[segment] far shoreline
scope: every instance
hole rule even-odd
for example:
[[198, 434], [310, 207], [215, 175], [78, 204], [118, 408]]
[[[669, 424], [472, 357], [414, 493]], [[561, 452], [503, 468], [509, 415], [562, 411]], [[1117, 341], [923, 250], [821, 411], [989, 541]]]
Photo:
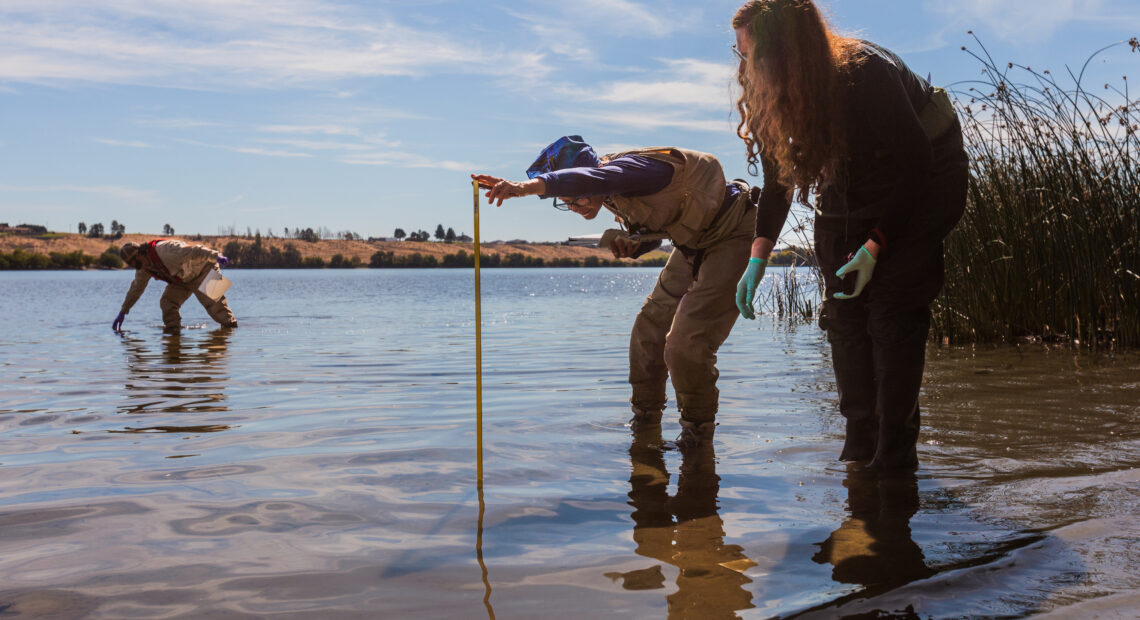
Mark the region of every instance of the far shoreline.
[[[110, 258], [124, 242], [141, 244], [157, 238], [166, 238], [201, 244], [219, 251], [231, 258], [230, 268], [244, 269], [251, 268], [461, 268], [473, 266], [474, 246], [473, 242], [363, 240], [323, 239], [312, 241], [290, 238], [253, 236], [159, 235], [127, 234], [116, 237], [104, 236], [94, 237], [72, 233], [48, 233], [35, 235], [0, 234], [0, 270], [62, 270], [123, 268]], [[555, 243], [536, 243], [521, 241], [494, 241], [480, 244], [480, 266], [488, 268], [583, 267], [629, 267], [662, 266], [669, 256], [659, 249], [637, 260], [614, 259], [608, 250]]]

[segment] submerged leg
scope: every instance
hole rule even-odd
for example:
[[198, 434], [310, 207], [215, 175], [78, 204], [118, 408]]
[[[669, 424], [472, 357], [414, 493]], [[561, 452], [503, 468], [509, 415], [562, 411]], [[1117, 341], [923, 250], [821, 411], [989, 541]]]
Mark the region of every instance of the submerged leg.
[[180, 308], [183, 303], [188, 299], [193, 292], [190, 288], [183, 284], [176, 284], [172, 283], [167, 285], [160, 299], [160, 306], [163, 318], [164, 328], [168, 330], [177, 329], [181, 327]]
[[209, 315], [218, 323], [224, 327], [237, 327], [237, 322], [236, 318], [229, 307], [225, 295], [216, 301], [212, 299], [196, 289], [195, 294], [198, 300], [206, 310]]
[[664, 356], [675, 390], [682, 419], [695, 425], [712, 422], [718, 409], [719, 392], [715, 384], [720, 375], [716, 365], [718, 349], [727, 338], [739, 315], [735, 302], [736, 285], [747, 266], [751, 237], [748, 230], [705, 249], [699, 276], [681, 301], [666, 340]]
[[831, 348], [833, 366], [839, 397], [839, 408], [846, 421], [845, 442], [839, 458], [845, 461], [867, 461], [874, 456], [878, 433], [878, 420], [876, 414], [876, 383], [872, 341], [867, 329], [867, 307], [860, 298], [849, 300], [827, 300], [821, 310], [820, 324], [825, 329]]
[[666, 399], [665, 387], [668, 371], [665, 361], [666, 336], [672, 323], [680, 301], [692, 283], [691, 267], [681, 252], [675, 250], [660, 274], [654, 289], [646, 299], [635, 320], [631, 333], [629, 351], [630, 372], [629, 379], [632, 389], [631, 404], [637, 421], [659, 422]]
[[880, 469], [914, 468], [918, 464], [916, 447], [920, 426], [919, 396], [924, 368], [926, 342], [929, 331], [929, 309], [925, 307], [878, 316], [873, 312], [869, 324], [874, 347], [874, 361], [876, 372], [876, 407], [879, 424], [877, 446], [870, 467]]

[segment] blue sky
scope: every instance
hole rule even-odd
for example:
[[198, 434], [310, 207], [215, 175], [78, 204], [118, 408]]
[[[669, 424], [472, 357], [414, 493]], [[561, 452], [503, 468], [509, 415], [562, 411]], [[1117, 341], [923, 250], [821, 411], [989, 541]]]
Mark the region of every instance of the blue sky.
[[[519, 178], [542, 146], [564, 134], [580, 134], [604, 153], [632, 146], [673, 145], [711, 152], [720, 158], [730, 178], [746, 176], [743, 145], [734, 135], [735, 84], [729, 20], [740, 2], [719, 0], [448, 1], [444, 0], [0, 0], [0, 222], [46, 224], [53, 230], [74, 231], [78, 222], [122, 222], [129, 232], [158, 233], [167, 222], [182, 234], [309, 227], [386, 237], [396, 228], [434, 231], [437, 224], [472, 233], [470, 171]], [[1140, 2], [1130, 0], [834, 0], [821, 3], [837, 27], [892, 48], [916, 71], [943, 85], [976, 79], [981, 67], [961, 50], [973, 29], [997, 59], [1060, 72], [1107, 44], [1140, 35]], [[561, 240], [607, 227], [549, 207], [549, 202], [528, 198], [482, 209], [482, 239]], [[1092, 82], [1120, 84], [1120, 75], [1140, 76], [1140, 55], [1118, 46], [1095, 61]]]

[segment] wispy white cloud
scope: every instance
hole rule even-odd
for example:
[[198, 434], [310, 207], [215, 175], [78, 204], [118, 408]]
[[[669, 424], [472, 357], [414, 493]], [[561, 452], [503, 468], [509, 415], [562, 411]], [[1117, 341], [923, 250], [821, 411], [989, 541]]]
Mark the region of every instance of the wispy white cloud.
[[[532, 23], [529, 30], [554, 54], [576, 62], [585, 62], [594, 60], [596, 56], [588, 39], [584, 34], [562, 24], [542, 23]], [[524, 21], [530, 21], [529, 16], [521, 14], [515, 16]]]
[[648, 2], [644, 3], [631, 0], [583, 0], [580, 5], [572, 7], [578, 14], [592, 16], [606, 31], [615, 31], [624, 34], [640, 34], [645, 36], [662, 37], [670, 35], [691, 21], [684, 16], [665, 9], [661, 3]]
[[280, 138], [272, 139], [262, 138], [257, 140], [261, 143], [291, 147], [295, 149], [314, 151], [334, 151], [357, 152], [372, 150], [373, 147], [367, 144], [348, 142], [329, 140], [315, 140]]
[[640, 81], [622, 81], [603, 84], [593, 99], [607, 103], [624, 104], [690, 106], [711, 109], [731, 109], [731, 92], [735, 82], [735, 68], [725, 63], [713, 63], [689, 59], [665, 60], [667, 79]]
[[176, 141], [183, 143], [206, 148], [236, 152], [245, 154], [266, 156], [282, 158], [305, 158], [312, 157], [312, 154], [303, 152], [277, 149], [269, 149], [261, 147], [240, 145], [231, 145], [213, 144], [195, 140], [183, 139], [177, 139]]
[[64, 193], [78, 193], [95, 195], [118, 201], [146, 205], [152, 205], [161, 202], [161, 197], [157, 191], [120, 186], [41, 185], [30, 186], [0, 185], [0, 193], [20, 193], [41, 194]]
[[574, 108], [554, 112], [565, 122], [621, 127], [637, 130], [677, 129], [706, 132], [731, 132], [733, 126], [730, 119], [734, 109], [735, 68], [727, 63], [715, 63], [692, 59], [662, 59], [652, 76], [643, 79], [612, 81], [593, 86], [566, 84], [555, 86], [556, 91], [566, 95], [578, 92], [591, 92], [590, 98]]
[[142, 84], [191, 88], [242, 87], [278, 87], [351, 78], [421, 74], [427, 70], [502, 75], [521, 65], [546, 72], [534, 55], [490, 50], [445, 35], [401, 25], [369, 5], [350, 6], [325, 0], [280, 0], [270, 3], [253, 0], [116, 0], [94, 3], [84, 0], [6, 0], [0, 4], [0, 79], [29, 82], [77, 81]]
[[142, 141], [134, 140], [125, 141], [121, 140], [102, 138], [92, 138], [92, 141], [110, 146], [136, 148], [152, 148], [150, 144]]
[[296, 134], [316, 134], [346, 136], [357, 136], [361, 135], [361, 131], [357, 128], [348, 126], [331, 124], [313, 124], [291, 125], [278, 124], [280, 125], [270, 125], [259, 127], [260, 131], [271, 133]]
[[375, 151], [369, 153], [355, 154], [344, 157], [340, 161], [347, 164], [410, 168], [432, 168], [453, 171], [469, 171], [474, 170], [478, 167], [475, 163], [467, 162], [435, 159], [411, 153], [401, 152], [387, 152]]
[[198, 129], [208, 127], [221, 127], [226, 125], [219, 122], [188, 118], [141, 118], [134, 121], [137, 125], [148, 127], [163, 129]]
[[665, 2], [642, 2], [634, 0], [580, 0], [573, 3], [532, 2], [526, 9], [503, 8], [504, 13], [522, 22], [544, 49], [557, 56], [581, 63], [595, 61], [597, 57], [595, 50], [596, 38], [617, 36], [626, 39], [655, 39], [669, 37], [700, 20], [700, 11], [685, 5], [683, 9]]
[[276, 149], [269, 149], [258, 147], [235, 146], [231, 147], [222, 146], [217, 148], [222, 148], [245, 154], [261, 155], [274, 157], [293, 158], [303, 158], [312, 157], [312, 154], [300, 152]]
[[577, 125], [584, 123], [605, 126], [611, 126], [639, 130], [681, 129], [682, 130], [721, 133], [734, 131], [735, 124], [726, 116], [723, 120], [695, 118], [691, 115], [680, 112], [663, 112], [651, 114], [634, 111], [623, 112], [605, 111], [587, 112], [576, 110], [555, 112], [565, 123]]
[[958, 0], [954, 2], [945, 2], [941, 0], [925, 0], [924, 9], [937, 16], [948, 27], [959, 29], [984, 28], [996, 35], [1015, 42], [1045, 42], [1069, 25], [1082, 22], [1119, 23], [1136, 23], [1140, 18], [1140, 7], [1132, 0], [1002, 0], [998, 2], [991, 0]]
[[350, 127], [330, 125], [273, 125], [260, 128], [268, 133], [288, 135], [328, 135], [349, 138], [359, 137], [358, 141], [296, 137], [252, 137], [252, 141], [264, 146], [214, 144], [193, 139], [175, 138], [176, 142], [207, 148], [263, 156], [282, 158], [305, 158], [316, 157], [315, 153], [331, 153], [335, 160], [345, 164], [379, 166], [401, 168], [435, 168], [461, 171], [474, 169], [474, 164], [467, 162], [442, 160], [414, 153], [388, 149], [399, 146], [398, 142], [389, 142], [381, 136], [370, 135]]
[[659, 38], [669, 36], [698, 20], [701, 11], [690, 8], [679, 9], [664, 2], [642, 2], [634, 0], [579, 0], [572, 3], [558, 3], [542, 2], [537, 10], [519, 11], [512, 13], [536, 25], [582, 33], [596, 32], [607, 35], [618, 35], [635, 38]]

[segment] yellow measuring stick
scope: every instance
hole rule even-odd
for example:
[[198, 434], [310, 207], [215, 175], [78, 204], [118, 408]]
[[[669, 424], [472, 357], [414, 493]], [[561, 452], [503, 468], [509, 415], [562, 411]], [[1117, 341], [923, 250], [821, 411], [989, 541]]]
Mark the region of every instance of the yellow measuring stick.
[[480, 199], [478, 182], [473, 179], [474, 211], [474, 242], [473, 246], [474, 258], [475, 325], [476, 347], [477, 433], [477, 455], [478, 459], [477, 472], [478, 484], [481, 490], [483, 481], [482, 402], [482, 375], [481, 352], [481, 294], [479, 205]]
[[474, 262], [475, 316], [476, 348], [476, 371], [477, 409], [476, 413], [477, 437], [477, 483], [478, 505], [477, 540], [476, 544], [477, 558], [482, 574], [482, 579], [485, 589], [483, 602], [491, 620], [496, 618], [490, 601], [491, 585], [486, 564], [483, 555], [483, 523], [485, 510], [483, 483], [482, 389], [481, 338], [481, 276], [480, 272], [479, 183], [473, 179], [474, 211], [474, 242], [473, 246]]

